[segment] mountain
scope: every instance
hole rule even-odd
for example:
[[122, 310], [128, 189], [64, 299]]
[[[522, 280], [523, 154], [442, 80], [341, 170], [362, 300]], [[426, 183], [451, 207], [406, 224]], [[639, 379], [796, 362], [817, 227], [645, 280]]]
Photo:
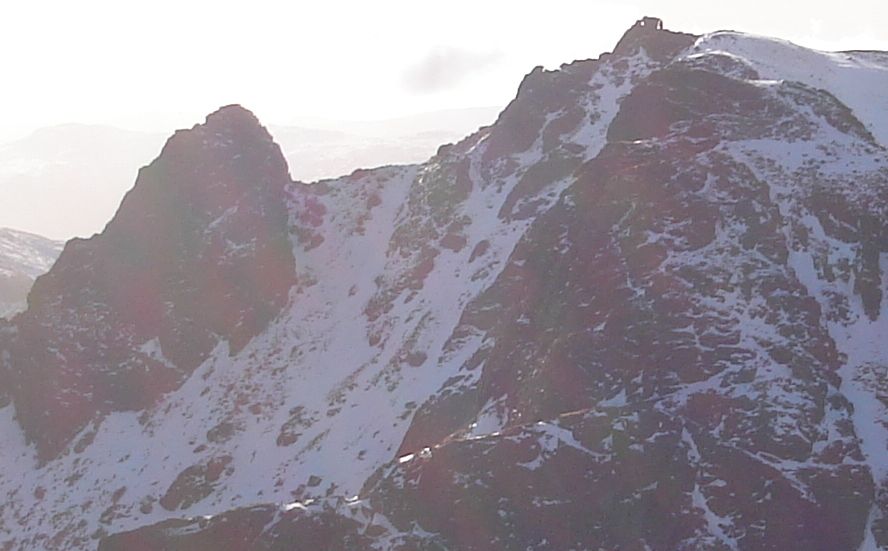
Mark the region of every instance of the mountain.
[[888, 260], [888, 96], [888, 53], [819, 53], [777, 40], [724, 31], [698, 37], [664, 29], [650, 17], [631, 27], [610, 54], [528, 74], [495, 123], [439, 151], [423, 164], [384, 167], [310, 185], [290, 181], [282, 151], [250, 111], [231, 105], [172, 137], [138, 180], [102, 234], [72, 242], [32, 290], [28, 310], [0, 328], [0, 496], [0, 545], [7, 549], [194, 550], [377, 549], [871, 550], [888, 547], [888, 366], [886, 288]]
[[0, 318], [8, 317], [26, 308], [27, 295], [36, 277], [48, 271], [62, 250], [63, 243], [47, 239], [37, 235], [17, 231], [6, 228], [0, 228]]

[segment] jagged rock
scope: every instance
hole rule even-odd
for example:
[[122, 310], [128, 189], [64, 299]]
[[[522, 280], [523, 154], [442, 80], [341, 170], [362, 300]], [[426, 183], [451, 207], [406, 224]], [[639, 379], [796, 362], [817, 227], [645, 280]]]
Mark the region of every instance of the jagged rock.
[[288, 214], [285, 207], [285, 189], [289, 182], [286, 164], [270, 136], [250, 112], [238, 106], [228, 106], [208, 116], [205, 123], [171, 137], [157, 160], [143, 170], [105, 231], [87, 240], [71, 240], [51, 271], [37, 281], [29, 298], [29, 309], [17, 319], [18, 334], [9, 359], [12, 392], [19, 421], [45, 461], [56, 456], [80, 429], [103, 412], [146, 409], [165, 393], [177, 388], [221, 341], [235, 354], [283, 309], [295, 279], [295, 268], [288, 237]]

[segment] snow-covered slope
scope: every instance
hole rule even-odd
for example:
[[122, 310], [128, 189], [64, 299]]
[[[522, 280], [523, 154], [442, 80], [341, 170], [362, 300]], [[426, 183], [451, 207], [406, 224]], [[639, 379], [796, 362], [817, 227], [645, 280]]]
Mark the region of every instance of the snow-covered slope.
[[694, 49], [704, 55], [722, 51], [745, 61], [755, 69], [761, 79], [799, 82], [813, 88], [826, 90], [848, 107], [876, 138], [882, 146], [888, 147], [888, 96], [884, 92], [888, 87], [888, 52], [855, 51], [843, 52], [825, 52], [807, 49], [783, 40], [732, 32], [718, 32], [701, 37]]
[[[876, 496], [863, 549], [877, 548], [871, 529], [875, 519], [882, 519], [882, 546], [888, 546], [888, 450], [888, 349], [883, 340], [888, 328], [881, 297], [887, 288], [888, 242], [884, 227], [888, 195], [888, 94], [888, 52], [824, 52], [809, 50], [778, 39], [723, 32], [701, 37], [689, 57], [710, 55], [722, 51], [753, 68], [766, 86], [775, 87], [780, 82], [798, 82], [813, 89], [826, 91], [851, 111], [844, 116], [850, 124], [859, 121], [880, 146], [850, 144], [846, 135], [829, 126], [818, 128], [812, 139], [789, 144], [779, 140], [738, 142], [729, 148], [727, 153], [752, 165], [758, 179], [769, 183], [772, 196], [788, 226], [789, 264], [808, 293], [816, 298], [825, 315], [824, 323], [843, 359], [841, 392], [852, 404], [853, 419], [860, 446], [876, 482]], [[873, 274], [852, 267], [864, 257], [868, 258]], [[843, 225], [843, 231], [828, 227], [833, 224]], [[872, 233], [869, 225], [882, 226]], [[866, 276], [868, 289], [860, 281]], [[882, 218], [876, 223], [869, 217]]]
[[63, 244], [36, 235], [0, 227], [0, 318], [6, 317], [25, 309], [27, 294], [36, 278], [49, 270], [61, 251]]
[[[773, 41], [736, 34], [699, 37], [659, 30], [650, 20], [629, 30], [611, 55], [528, 74], [499, 120], [420, 164], [367, 170], [309, 186], [288, 181], [281, 151], [249, 112], [230, 105], [173, 138], [139, 180], [102, 236], [70, 244], [14, 327], [0, 327], [1, 376], [8, 394], [0, 419], [0, 541], [15, 549], [508, 549], [875, 549], [888, 543], [883, 325], [888, 245], [888, 163], [878, 109], [839, 88], [823, 90], [767, 66]], [[837, 56], [805, 52], [812, 74], [828, 74]]]

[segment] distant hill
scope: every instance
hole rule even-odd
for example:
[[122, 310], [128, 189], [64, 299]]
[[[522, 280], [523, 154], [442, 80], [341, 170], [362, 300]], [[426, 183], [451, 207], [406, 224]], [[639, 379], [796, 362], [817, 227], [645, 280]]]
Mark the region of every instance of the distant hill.
[[7, 317], [25, 309], [27, 294], [36, 278], [48, 271], [62, 250], [63, 242], [46, 239], [37, 235], [17, 231], [6, 228], [0, 228], [0, 318]]

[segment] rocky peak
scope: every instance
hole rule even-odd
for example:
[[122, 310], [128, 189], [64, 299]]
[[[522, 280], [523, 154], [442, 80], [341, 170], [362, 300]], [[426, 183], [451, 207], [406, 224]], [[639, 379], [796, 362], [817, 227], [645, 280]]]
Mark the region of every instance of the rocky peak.
[[222, 107], [207, 115], [203, 126], [210, 130], [238, 127], [245, 128], [262, 128], [261, 124], [256, 116], [249, 110], [238, 104], [230, 104]]
[[679, 51], [692, 45], [698, 36], [685, 33], [681, 33], [665, 30], [662, 19], [652, 17], [644, 17], [636, 22], [631, 28], [627, 30], [615, 48], [613, 53], [619, 55], [628, 55], [636, 51], [639, 47], [643, 47], [650, 57], [659, 61], [663, 61], [676, 55]]
[[[282, 310], [295, 277], [285, 198], [289, 175], [279, 148], [251, 112], [239, 106], [227, 106], [208, 116], [205, 123], [173, 135], [156, 160], [140, 171], [134, 188], [127, 194], [115, 216], [102, 233], [90, 239], [71, 241], [50, 273], [38, 279], [29, 298], [29, 309], [18, 322], [21, 337], [12, 349], [11, 374], [18, 414], [29, 438], [36, 441], [43, 458], [54, 456], [96, 412], [144, 408], [164, 393], [176, 387], [223, 341], [231, 352], [238, 351]], [[55, 351], [71, 351], [59, 362]]]
[[681, 52], [692, 46], [698, 37], [694, 35], [665, 30], [660, 18], [646, 17], [638, 21], [625, 33], [612, 52], [602, 54], [598, 59], [578, 60], [551, 71], [539, 65], [525, 76], [518, 89], [515, 99], [503, 110], [495, 124], [491, 128], [484, 159], [490, 163], [495, 159], [527, 151], [541, 135], [546, 133], [545, 127], [556, 112], [563, 109], [565, 113], [550, 131], [560, 132], [575, 128], [582, 116], [578, 105], [585, 101], [584, 95], [589, 93], [591, 79], [606, 72], [622, 73], [626, 79], [631, 80], [633, 72], [627, 65], [636, 65], [650, 62], [650, 67], [664, 66], [675, 59]]
[[[267, 130], [251, 111], [237, 104], [232, 104], [220, 108], [206, 116], [204, 123], [195, 125], [190, 129], [177, 131], [168, 142], [166, 147], [179, 148], [187, 148], [189, 143], [199, 143], [204, 146], [223, 149], [244, 144], [249, 142], [255, 145], [262, 144], [269, 145], [273, 143], [273, 139]], [[175, 154], [173, 150], [168, 154]]]

